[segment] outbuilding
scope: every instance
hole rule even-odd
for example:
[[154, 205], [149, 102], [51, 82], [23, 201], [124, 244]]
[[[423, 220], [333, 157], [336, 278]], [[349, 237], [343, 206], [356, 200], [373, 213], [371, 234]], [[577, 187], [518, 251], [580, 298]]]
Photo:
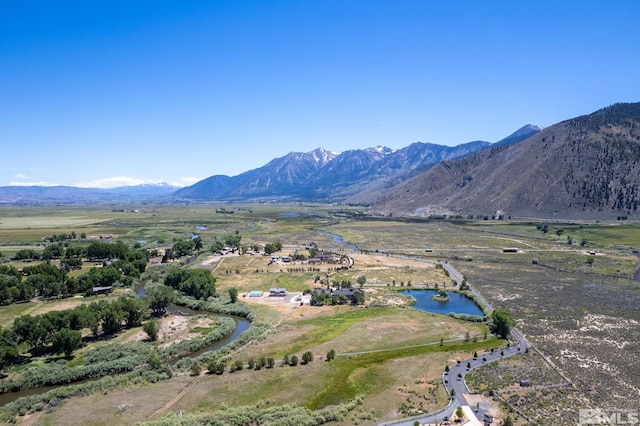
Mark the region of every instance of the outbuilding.
[[285, 297], [287, 293], [285, 288], [271, 288], [270, 291], [269, 296], [272, 297]]
[[94, 294], [97, 295], [104, 294], [108, 294], [112, 293], [113, 289], [113, 286], [104, 286], [100, 287], [93, 287], [92, 289]]

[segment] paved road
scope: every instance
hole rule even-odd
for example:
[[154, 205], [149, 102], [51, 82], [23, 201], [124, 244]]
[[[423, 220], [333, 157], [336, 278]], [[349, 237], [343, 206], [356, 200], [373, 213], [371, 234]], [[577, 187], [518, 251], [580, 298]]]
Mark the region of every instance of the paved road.
[[[443, 421], [444, 417], [451, 418], [458, 406], [469, 405], [464, 396], [464, 394], [470, 393], [465, 381], [465, 377], [466, 373], [494, 361], [499, 361], [524, 352], [531, 345], [518, 329], [512, 327], [511, 332], [511, 336], [515, 339], [515, 343], [509, 345], [502, 348], [496, 349], [492, 352], [478, 354], [477, 358], [468, 358], [457, 363], [450, 367], [450, 371], [443, 374], [443, 382], [446, 390], [451, 396], [452, 390], [455, 391], [453, 397], [445, 408], [436, 412], [395, 421], [382, 423], [381, 425], [408, 426], [412, 426], [416, 420], [422, 423], [433, 423]], [[448, 271], [450, 277], [458, 282], [458, 286], [462, 283], [463, 277], [454, 267], [447, 263], [442, 263], [443, 267]], [[484, 302], [491, 309], [493, 309], [479, 293], [472, 287], [470, 287], [472, 292]], [[478, 418], [482, 419], [484, 412], [481, 411], [477, 414]]]

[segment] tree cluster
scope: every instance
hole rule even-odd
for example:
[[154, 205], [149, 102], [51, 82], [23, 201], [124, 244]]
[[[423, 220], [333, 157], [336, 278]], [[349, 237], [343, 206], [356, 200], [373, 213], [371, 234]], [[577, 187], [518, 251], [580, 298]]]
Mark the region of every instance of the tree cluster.
[[[13, 266], [0, 265], [0, 304], [7, 304], [18, 301], [28, 300], [37, 296], [48, 298], [66, 296], [77, 293], [85, 293], [90, 295], [93, 287], [104, 286], [112, 286], [119, 282], [129, 286], [145, 270], [150, 254], [144, 249], [137, 250], [131, 249], [122, 242], [110, 243], [95, 241], [87, 246], [75, 245], [50, 244], [42, 253], [37, 253], [31, 249], [25, 249], [18, 252], [14, 258], [45, 259], [44, 263], [25, 267], [20, 271]], [[76, 279], [70, 277], [66, 274], [73, 269], [79, 269], [82, 265], [82, 259], [85, 256], [91, 260], [103, 260], [103, 268], [91, 268], [88, 273]], [[60, 267], [56, 266], [49, 261], [60, 258]]]
[[216, 289], [215, 285], [216, 281], [211, 272], [205, 269], [181, 269], [173, 266], [167, 273], [164, 282], [164, 284], [192, 297], [205, 300], [216, 295]]
[[354, 291], [353, 295], [351, 299], [343, 294], [328, 294], [324, 291], [315, 291], [311, 293], [311, 305], [340, 305], [344, 304], [351, 303], [355, 305], [361, 305], [365, 303], [364, 294], [360, 291]]
[[140, 325], [142, 321], [149, 316], [149, 305], [145, 300], [127, 296], [122, 296], [114, 302], [110, 303], [103, 300], [64, 311], [53, 311], [37, 316], [22, 315], [16, 318], [12, 328], [5, 333], [12, 338], [3, 339], [1, 344], [5, 345], [8, 343], [15, 348], [19, 344], [23, 343], [32, 349], [45, 350], [49, 349], [54, 353], [64, 352], [67, 357], [82, 344], [81, 330], [89, 328], [94, 336], [98, 336], [101, 330], [103, 334], [108, 335], [115, 333], [125, 327], [129, 328]]
[[[69, 234], [64, 233], [58, 234], [54, 234], [50, 236], [45, 237], [44, 240], [45, 241], [53, 243], [54, 242], [63, 242], [69, 240], [74, 240], [78, 237], [75, 231], [73, 231]], [[82, 233], [82, 238], [86, 238], [86, 234]]]
[[274, 241], [276, 242], [269, 243], [265, 245], [264, 250], [266, 254], [271, 254], [280, 251], [283, 247], [281, 242], [279, 241]]
[[211, 247], [212, 253], [221, 253], [224, 247], [229, 247], [233, 250], [238, 250], [240, 247], [241, 237], [240, 233], [237, 231], [231, 234], [227, 234], [221, 237], [217, 237]]

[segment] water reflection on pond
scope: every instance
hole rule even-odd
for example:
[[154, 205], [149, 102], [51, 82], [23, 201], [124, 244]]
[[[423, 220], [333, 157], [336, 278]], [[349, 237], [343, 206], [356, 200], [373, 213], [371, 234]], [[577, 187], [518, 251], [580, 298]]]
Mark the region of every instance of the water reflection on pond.
[[437, 301], [432, 299], [432, 296], [436, 295], [437, 290], [402, 290], [400, 294], [412, 296], [416, 301], [414, 308], [428, 312], [442, 314], [448, 314], [452, 312], [458, 314], [465, 314], [482, 316], [483, 314], [479, 307], [470, 299], [463, 294], [455, 292], [448, 292], [449, 301]]

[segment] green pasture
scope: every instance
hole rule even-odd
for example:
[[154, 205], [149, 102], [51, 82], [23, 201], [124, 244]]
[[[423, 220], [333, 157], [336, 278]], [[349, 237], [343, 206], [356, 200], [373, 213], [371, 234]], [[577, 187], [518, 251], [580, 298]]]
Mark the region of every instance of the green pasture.
[[326, 377], [323, 389], [314, 399], [307, 404], [308, 407], [314, 409], [338, 403], [352, 398], [360, 394], [374, 394], [383, 391], [392, 382], [392, 378], [383, 367], [384, 363], [395, 359], [429, 355], [441, 352], [471, 352], [483, 349], [485, 350], [499, 347], [503, 342], [496, 340], [439, 345], [421, 346], [369, 353], [347, 357], [337, 357], [335, 363], [330, 363], [332, 370]]
[[4, 328], [12, 327], [14, 318], [23, 315], [30, 314], [33, 310], [38, 304], [34, 302], [26, 302], [24, 303], [17, 303], [9, 305], [0, 306], [0, 326]]
[[[339, 311], [327, 316], [323, 316], [294, 322], [297, 327], [311, 326], [310, 331], [297, 338], [293, 346], [289, 346], [283, 349], [283, 353], [296, 353], [310, 347], [328, 342], [334, 341], [352, 327], [361, 324], [349, 333], [349, 341], [344, 343], [344, 349], [351, 351], [385, 350], [403, 346], [420, 345], [439, 342], [441, 338], [447, 339], [451, 338], [451, 331], [462, 327], [473, 336], [481, 340], [487, 328], [483, 323], [467, 323], [440, 315], [435, 315], [412, 309], [380, 307], [361, 309], [356, 309], [349, 307], [342, 307]], [[385, 322], [392, 324], [400, 318], [408, 322], [420, 324], [420, 331], [410, 331], [409, 327], [406, 331], [414, 336], [409, 337], [403, 336], [401, 342], [391, 336], [383, 340], [378, 339], [372, 335], [366, 324], [368, 321], [373, 329], [384, 329]]]

